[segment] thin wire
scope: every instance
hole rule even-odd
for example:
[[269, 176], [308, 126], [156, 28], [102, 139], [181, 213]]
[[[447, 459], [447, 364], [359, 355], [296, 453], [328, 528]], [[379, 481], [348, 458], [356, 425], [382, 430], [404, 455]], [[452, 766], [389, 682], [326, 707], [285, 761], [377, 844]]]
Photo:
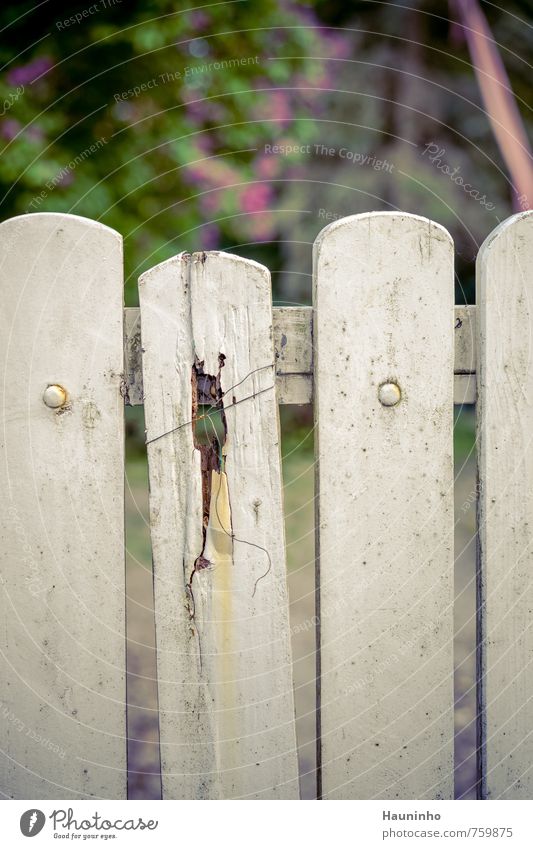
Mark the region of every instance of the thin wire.
[[230, 387], [222, 393], [222, 398], [226, 395], [231, 391], [239, 386], [249, 377], [253, 374], [260, 371], [270, 368], [274, 368], [276, 363], [272, 363], [265, 366], [259, 367], [251, 371], [237, 383]]
[[[223, 392], [218, 402], [210, 406], [205, 413], [175, 427], [145, 442], [146, 446], [185, 427], [198, 422], [207, 418], [210, 422], [210, 414], [213, 410], [222, 412], [266, 392], [275, 389], [275, 384], [245, 397], [226, 406], [220, 403], [227, 394], [242, 384], [252, 375], [258, 372], [275, 367], [275, 362], [252, 370], [240, 380]], [[220, 528], [232, 541], [251, 546], [265, 553], [268, 560], [268, 569], [255, 580], [252, 598], [254, 598], [258, 584], [262, 580], [269, 574], [272, 568], [272, 561], [270, 553], [265, 547], [253, 542], [236, 537], [233, 531], [229, 532], [224, 526], [218, 510], [218, 504], [222, 483], [222, 470], [219, 474], [219, 486], [215, 501], [215, 509]], [[191, 595], [193, 603], [193, 611], [192, 618], [194, 621], [196, 608], [192, 586], [192, 580], [197, 570], [195, 565], [187, 586]], [[222, 453], [222, 444], [220, 448]]]
[[218, 509], [218, 501], [222, 484], [222, 480], [221, 473], [219, 473], [219, 486], [215, 502], [215, 509], [218, 521], [221, 528], [233, 541], [248, 545], [256, 548], [264, 552], [267, 556], [269, 565], [266, 571], [255, 580], [254, 587], [252, 594], [252, 598], [254, 598], [257, 588], [258, 583], [270, 573], [272, 566], [272, 560], [269, 551], [264, 547], [256, 543], [236, 537], [233, 531], [229, 532], [224, 528]]
[[197, 417], [179, 425], [161, 434], [146, 441], [145, 444], [148, 445], [158, 440], [183, 428], [201, 420], [207, 417], [212, 410], [220, 410], [220, 411], [229, 409], [268, 391], [271, 391], [275, 389], [275, 384], [264, 389], [256, 391], [252, 394], [230, 404], [226, 406], [217, 408], [217, 405], [211, 405], [207, 412]]

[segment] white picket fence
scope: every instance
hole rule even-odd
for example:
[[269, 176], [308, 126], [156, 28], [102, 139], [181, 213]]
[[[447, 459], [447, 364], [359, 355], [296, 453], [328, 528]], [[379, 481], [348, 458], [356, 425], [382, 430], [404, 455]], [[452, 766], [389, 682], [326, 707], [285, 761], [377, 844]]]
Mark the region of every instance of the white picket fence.
[[[479, 489], [479, 720], [481, 796], [495, 798], [531, 798], [533, 791], [533, 594], [530, 577], [533, 560], [533, 367], [532, 322], [533, 213], [520, 214], [503, 223], [485, 242], [478, 258], [477, 307], [454, 307], [453, 243], [447, 231], [430, 220], [403, 213], [370, 213], [337, 220], [319, 234], [314, 251], [314, 308], [272, 308], [269, 271], [255, 262], [219, 252], [180, 254], [145, 273], [139, 281], [140, 309], [124, 309], [121, 235], [100, 224], [70, 214], [23, 215], [0, 224], [2, 423], [1, 436], [1, 793], [12, 798], [125, 798], [126, 788], [124, 509], [124, 403], [145, 405], [149, 467], [163, 796], [167, 798], [298, 798], [298, 787], [277, 404], [314, 403], [316, 427], [317, 721], [319, 794], [325, 798], [451, 798], [453, 794], [453, 404], [477, 402]], [[221, 421], [217, 441], [200, 447], [191, 422], [207, 410], [211, 404]]]

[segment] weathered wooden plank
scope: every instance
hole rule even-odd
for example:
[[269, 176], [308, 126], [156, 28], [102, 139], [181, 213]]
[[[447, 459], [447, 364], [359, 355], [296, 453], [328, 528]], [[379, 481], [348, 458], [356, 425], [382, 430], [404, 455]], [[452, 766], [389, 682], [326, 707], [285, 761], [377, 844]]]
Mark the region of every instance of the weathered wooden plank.
[[476, 374], [454, 374], [454, 405], [471, 404], [476, 404]]
[[455, 344], [454, 361], [454, 370], [455, 374], [475, 374], [476, 370], [476, 307], [471, 305], [469, 306], [455, 306], [454, 340]]
[[303, 375], [312, 374], [313, 355], [312, 338], [312, 307], [274, 307], [273, 312], [273, 323], [274, 345], [277, 375], [289, 375], [298, 374]]
[[[273, 307], [273, 323], [277, 395], [279, 404], [312, 404], [313, 383], [312, 378], [313, 365], [312, 346], [312, 307]], [[475, 404], [475, 306], [456, 306], [455, 311], [455, 363], [454, 372], [458, 376], [455, 382], [454, 404]], [[126, 343], [126, 359], [127, 403], [134, 405], [143, 403], [142, 386], [142, 354], [140, 344], [140, 317], [138, 308], [125, 308]], [[474, 375], [463, 380], [462, 375]]]
[[[255, 263], [219, 252], [178, 256], [144, 274], [140, 280], [145, 408], [150, 475], [150, 502], [153, 556], [163, 790], [165, 798], [296, 798], [298, 787], [286, 579], [277, 406], [274, 385], [271, 297], [269, 271]], [[226, 426], [225, 442], [221, 429], [213, 449], [196, 445], [191, 422], [196, 388], [217, 397], [221, 386]]]
[[125, 369], [123, 393], [126, 405], [143, 405], [142, 358], [142, 351], [140, 317], [140, 312], [138, 308], [126, 308], [124, 312], [124, 355]]
[[313, 399], [313, 382], [311, 374], [283, 374], [276, 376], [276, 395], [278, 404], [294, 404], [298, 405], [311, 404]]
[[[450, 798], [453, 794], [453, 405], [453, 244], [447, 231], [429, 220], [402, 213], [370, 213], [338, 221], [321, 232], [315, 245], [314, 270], [315, 431], [318, 471], [316, 492], [320, 644], [319, 706], [321, 785], [323, 798]], [[394, 388], [379, 389], [385, 382], [399, 385], [402, 399], [393, 407], [379, 401], [394, 400]]]
[[533, 295], [533, 213], [527, 212], [508, 219], [491, 234], [482, 246], [478, 259], [477, 280], [479, 358], [477, 426], [477, 440], [479, 469], [478, 532], [479, 540], [480, 672], [482, 796], [489, 798], [531, 799], [533, 792], [533, 745], [532, 722], [533, 696], [533, 587], [531, 581], [533, 565], [533, 360], [531, 302]]
[[[69, 215], [44, 213], [17, 217], [0, 225], [0, 369], [3, 375], [2, 428], [0, 432], [1, 645], [0, 650], [0, 792], [18, 799], [70, 798], [126, 798], [125, 619], [123, 496], [124, 482], [124, 406], [120, 391], [123, 371], [123, 301], [122, 240], [118, 233], [93, 221]], [[58, 384], [66, 390], [66, 404], [52, 409], [42, 401], [49, 384]]]

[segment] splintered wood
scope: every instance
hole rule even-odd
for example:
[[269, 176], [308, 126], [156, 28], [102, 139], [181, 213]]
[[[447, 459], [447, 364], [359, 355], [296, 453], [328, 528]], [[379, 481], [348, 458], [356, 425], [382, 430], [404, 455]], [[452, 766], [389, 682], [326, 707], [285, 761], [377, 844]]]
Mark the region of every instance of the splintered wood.
[[[278, 416], [274, 382], [270, 277], [266, 269], [256, 263], [221, 253], [181, 255], [147, 272], [140, 280], [144, 389], [149, 465], [163, 790], [164, 798], [296, 798], [298, 787], [281, 486]], [[207, 445], [200, 449], [194, 434], [202, 407], [211, 396], [211, 413], [223, 416], [224, 434], [208, 433]], [[197, 388], [203, 376], [201, 396]]]

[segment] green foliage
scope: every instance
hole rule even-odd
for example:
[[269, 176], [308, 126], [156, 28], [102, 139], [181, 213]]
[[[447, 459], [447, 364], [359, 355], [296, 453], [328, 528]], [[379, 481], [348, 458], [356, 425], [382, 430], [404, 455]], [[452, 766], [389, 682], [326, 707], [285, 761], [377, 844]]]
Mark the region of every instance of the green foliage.
[[[424, 0], [415, 7], [354, 1], [291, 4], [288, 0], [238, 0], [182, 10], [166, 0], [100, 0], [93, 4], [33, 4], [29, 2], [5, 4], [0, 11], [3, 36], [0, 105], [0, 187], [3, 218], [28, 211], [67, 211], [99, 219], [125, 235], [128, 302], [136, 302], [136, 277], [141, 271], [181, 250], [228, 248], [271, 266], [275, 292], [287, 302], [310, 302], [310, 243], [331, 218], [373, 209], [402, 209], [435, 218], [452, 232], [457, 246], [457, 302], [473, 300], [473, 259], [481, 242], [497, 223], [512, 212], [509, 182], [482, 105], [464, 37], [444, 0]], [[526, 123], [531, 45], [521, 18], [528, 15], [525, 3], [513, 2], [504, 9], [485, 7]], [[439, 167], [440, 160], [488, 199], [490, 209], [468, 194]], [[300, 152], [290, 155], [267, 153], [269, 144], [299, 145]], [[432, 162], [425, 150], [429, 143], [445, 151]], [[392, 166], [377, 168], [367, 163], [372, 159]], [[356, 163], [342, 154], [343, 150], [359, 157]]]
[[[20, 20], [21, 6], [4, 6], [1, 21], [11, 36], [4, 43], [2, 58], [8, 69], [1, 80], [0, 97], [8, 97], [19, 84], [25, 89], [0, 121], [4, 152], [0, 166], [3, 215], [42, 211], [67, 211], [101, 220], [125, 235], [129, 301], [135, 301], [135, 277], [147, 267], [179, 251], [274, 238], [276, 231], [270, 210], [275, 194], [266, 183], [253, 189], [261, 146], [289, 128], [297, 138], [299, 130], [292, 117], [298, 98], [297, 92], [276, 90], [296, 73], [304, 75], [318, 64], [307, 56], [326, 52], [326, 40], [302, 19], [302, 12], [269, 0], [213, 4], [194, 11], [176, 11], [175, 4], [161, 1], [141, 4], [106, 0], [91, 7], [78, 3], [64, 8], [39, 7]], [[264, 122], [267, 115], [274, 121], [270, 127]], [[302, 57], [284, 60], [284, 54]], [[35, 48], [27, 47], [42, 37]]]

